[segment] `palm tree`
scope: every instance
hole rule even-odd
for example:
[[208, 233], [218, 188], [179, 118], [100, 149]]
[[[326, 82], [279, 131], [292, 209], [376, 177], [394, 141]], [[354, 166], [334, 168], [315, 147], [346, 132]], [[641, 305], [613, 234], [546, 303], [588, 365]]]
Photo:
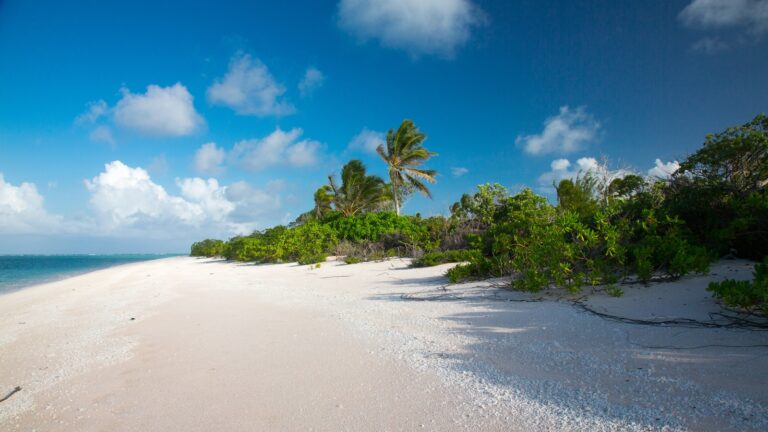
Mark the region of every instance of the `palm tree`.
[[392, 194], [396, 213], [400, 215], [401, 198], [405, 195], [404, 188], [414, 188], [431, 199], [431, 193], [422, 180], [433, 183], [437, 174], [436, 170], [421, 169], [417, 167], [436, 154], [427, 150], [422, 144], [426, 137], [415, 125], [411, 120], [405, 119], [400, 126], [397, 131], [389, 130], [386, 137], [386, 145], [380, 144], [376, 149], [378, 154], [387, 164], [392, 187]]
[[[346, 216], [352, 216], [356, 214], [379, 209], [388, 198], [385, 183], [379, 176], [367, 175], [365, 165], [359, 160], [351, 160], [342, 168], [341, 177], [341, 185], [337, 184], [334, 176], [330, 174], [328, 188], [324, 190], [323, 194], [328, 194], [336, 210]], [[316, 197], [321, 191], [317, 190]]]
[[333, 201], [333, 196], [331, 187], [328, 185], [324, 185], [317, 189], [314, 195], [315, 206], [314, 211], [315, 218], [319, 219], [331, 210], [331, 205]]

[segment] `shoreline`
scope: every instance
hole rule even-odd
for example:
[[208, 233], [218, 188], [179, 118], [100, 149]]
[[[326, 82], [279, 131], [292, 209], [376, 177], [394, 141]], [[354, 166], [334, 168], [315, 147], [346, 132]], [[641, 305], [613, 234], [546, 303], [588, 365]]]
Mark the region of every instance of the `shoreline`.
[[[406, 259], [350, 265], [328, 261], [317, 270], [295, 264], [249, 265], [209, 259], [174, 257], [112, 267], [0, 296], [0, 368], [10, 372], [0, 380], [0, 394], [20, 384], [23, 390], [0, 405], [0, 424], [10, 424], [12, 431], [39, 427], [48, 430], [167, 429], [210, 430], [209, 416], [224, 420], [221, 429], [244, 430], [248, 425], [293, 430], [381, 429], [476, 430], [760, 430], [768, 424], [768, 397], [752, 377], [768, 373], [768, 365], [757, 360], [768, 353], [766, 348], [707, 347], [688, 349], [684, 346], [767, 343], [768, 332], [636, 326], [606, 321], [556, 301], [518, 302], [531, 296], [493, 288], [493, 280], [443, 287], [445, 266], [411, 269]], [[714, 276], [685, 278], [676, 282], [626, 289], [624, 297], [592, 296], [589, 307], [639, 318], [704, 317], [717, 305], [702, 290], [702, 283], [712, 277], [749, 277], [749, 263], [736, 261], [713, 265]], [[424, 300], [448, 293], [452, 301], [407, 301], [402, 296]], [[402, 412], [397, 420], [381, 412]]]
[[110, 257], [133, 256], [157, 256], [157, 258], [151, 258], [122, 262], [124, 263], [110, 264], [102, 267], [72, 270], [72, 271], [56, 273], [52, 274], [48, 277], [40, 279], [28, 280], [19, 285], [6, 285], [0, 284], [0, 296], [10, 293], [38, 286], [62, 281], [94, 272], [131, 264], [177, 257], [187, 255], [179, 254], [108, 254], [104, 255], [94, 254], [68, 254], [64, 255], [56, 254], [49, 255], [37, 254], [22, 254], [18, 255], [7, 254], [0, 255], [0, 259], [11, 257], [43, 257], [47, 258], [58, 257]]

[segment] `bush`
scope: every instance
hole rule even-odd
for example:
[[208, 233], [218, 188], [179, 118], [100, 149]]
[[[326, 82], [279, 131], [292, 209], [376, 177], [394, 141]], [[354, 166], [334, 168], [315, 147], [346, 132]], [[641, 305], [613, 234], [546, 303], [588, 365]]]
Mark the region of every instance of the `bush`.
[[224, 249], [224, 256], [228, 259], [240, 261], [251, 261], [268, 263], [297, 261], [301, 263], [315, 263], [323, 261], [336, 244], [336, 237], [334, 232], [328, 227], [314, 221], [310, 221], [294, 228], [279, 226], [255, 233], [247, 237], [235, 237], [228, 242]]
[[379, 242], [387, 235], [397, 233], [400, 244], [427, 250], [433, 250], [438, 246], [438, 242], [430, 237], [427, 228], [419, 223], [419, 219], [415, 217], [399, 216], [391, 212], [374, 212], [348, 217], [343, 217], [339, 215], [335, 215], [322, 222], [328, 226], [335, 232], [339, 240], [345, 240], [356, 243], [369, 242]]
[[447, 263], [464, 262], [479, 258], [479, 252], [474, 250], [447, 250], [449, 251], [436, 252], [432, 252], [425, 254], [420, 258], [413, 261], [412, 266], [415, 267], [429, 267]]
[[353, 255], [347, 255], [349, 256], [345, 256], [344, 261], [347, 264], [355, 264], [363, 262], [363, 259], [357, 256]]
[[221, 240], [211, 239], [207, 239], [193, 244], [192, 243], [190, 256], [197, 257], [216, 257], [223, 256], [225, 247], [225, 242]]
[[757, 264], [754, 269], [752, 281], [740, 281], [729, 279], [719, 282], [711, 282], [708, 287], [708, 291], [712, 292], [714, 297], [721, 300], [728, 306], [742, 309], [752, 313], [756, 313], [768, 316], [768, 256], [763, 259], [762, 263]]
[[457, 283], [468, 280], [477, 278], [485, 276], [479, 273], [478, 267], [472, 264], [459, 264], [447, 270], [446, 275], [451, 283]]

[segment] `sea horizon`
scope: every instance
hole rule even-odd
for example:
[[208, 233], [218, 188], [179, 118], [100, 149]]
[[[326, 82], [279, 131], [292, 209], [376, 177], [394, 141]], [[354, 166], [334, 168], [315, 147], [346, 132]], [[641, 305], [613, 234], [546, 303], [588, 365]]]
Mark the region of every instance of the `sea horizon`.
[[99, 270], [130, 263], [152, 260], [185, 255], [181, 253], [150, 254], [146, 253], [117, 253], [115, 254], [0, 254], [0, 295], [16, 291], [40, 284], [53, 282]]

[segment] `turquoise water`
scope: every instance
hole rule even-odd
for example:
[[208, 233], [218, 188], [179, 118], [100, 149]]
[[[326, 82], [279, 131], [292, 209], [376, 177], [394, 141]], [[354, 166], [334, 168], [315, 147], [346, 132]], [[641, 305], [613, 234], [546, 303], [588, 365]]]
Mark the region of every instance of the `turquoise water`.
[[122, 264], [143, 261], [168, 257], [177, 255], [161, 255], [127, 254], [125, 255], [0, 255], [0, 293], [10, 292], [27, 286], [56, 280]]

